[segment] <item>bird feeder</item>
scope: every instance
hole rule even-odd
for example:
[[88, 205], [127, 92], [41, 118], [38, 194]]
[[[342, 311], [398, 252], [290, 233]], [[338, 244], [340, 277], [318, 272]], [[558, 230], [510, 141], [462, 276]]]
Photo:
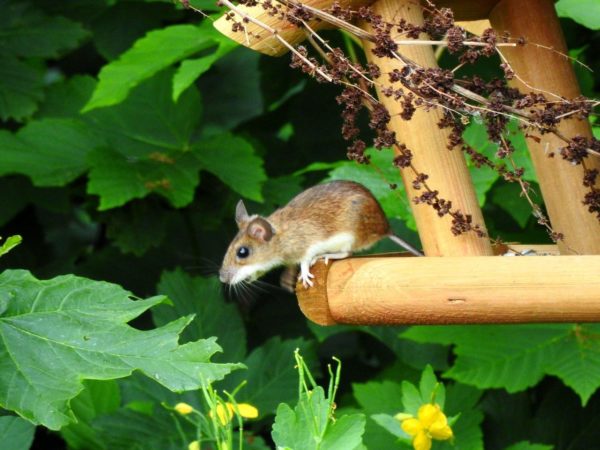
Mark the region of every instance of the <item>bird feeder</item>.
[[[403, 324], [565, 322], [600, 321], [600, 223], [579, 200], [585, 195], [582, 166], [566, 164], [561, 158], [548, 158], [548, 152], [564, 144], [551, 134], [542, 134], [527, 143], [551, 223], [566, 236], [557, 246], [516, 246], [533, 250], [534, 256], [500, 256], [488, 241], [471, 232], [456, 236], [451, 232], [450, 217], [440, 218], [430, 205], [411, 205], [426, 257], [388, 255], [350, 258], [313, 266], [315, 285], [308, 289], [298, 286], [296, 291], [301, 309], [308, 318], [321, 325], [342, 324]], [[565, 98], [576, 98], [580, 93], [571, 62], [564, 56], [567, 50], [552, 0], [434, 0], [436, 7], [450, 7], [458, 21], [488, 20], [494, 29], [542, 45], [502, 49], [503, 53], [517, 76], [511, 83], [524, 92], [550, 92]], [[429, 175], [428, 183], [485, 229], [484, 220], [463, 153], [447, 150], [448, 131], [437, 126], [442, 114], [435, 110], [426, 112], [418, 109], [410, 121], [400, 119], [398, 102], [378, 92], [380, 101], [391, 113], [390, 129], [412, 150], [414, 163]], [[260, 6], [235, 6], [233, 10], [244, 23], [244, 30], [232, 30], [232, 22], [223, 17], [214, 23], [218, 30], [245, 46], [271, 56], [281, 56], [307, 37], [304, 29], [267, 12]], [[337, 0], [340, 7], [356, 9], [367, 4], [386, 21], [397, 23], [402, 19], [414, 24], [423, 24], [423, 9], [417, 0]], [[433, 46], [403, 45], [397, 52], [424, 67], [437, 67]], [[373, 52], [374, 44], [365, 38], [363, 45], [367, 58], [387, 73], [403, 67], [402, 61], [377, 57]], [[592, 136], [588, 122], [570, 120], [559, 123], [558, 130], [564, 136]], [[420, 195], [412, 185], [409, 169], [400, 169], [408, 198]], [[304, 6], [323, 10], [331, 6], [335, 0], [302, 0]], [[332, 26], [328, 22], [315, 20], [307, 24], [314, 30]], [[600, 169], [600, 158], [592, 157], [586, 160], [587, 167]], [[357, 23], [362, 30], [369, 31], [369, 24]]]

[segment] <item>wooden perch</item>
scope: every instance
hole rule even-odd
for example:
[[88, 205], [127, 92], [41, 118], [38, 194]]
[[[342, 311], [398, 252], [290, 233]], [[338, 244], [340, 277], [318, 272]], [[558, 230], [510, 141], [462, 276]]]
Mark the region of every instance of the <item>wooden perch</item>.
[[[321, 325], [348, 324], [370, 325], [496, 323], [557, 322], [600, 322], [600, 256], [494, 256], [490, 257], [360, 257], [335, 261], [327, 266], [320, 260], [312, 269], [316, 282], [314, 287], [305, 290], [300, 284], [296, 290], [300, 308], [309, 319]], [[543, 247], [533, 246], [538, 252]]]

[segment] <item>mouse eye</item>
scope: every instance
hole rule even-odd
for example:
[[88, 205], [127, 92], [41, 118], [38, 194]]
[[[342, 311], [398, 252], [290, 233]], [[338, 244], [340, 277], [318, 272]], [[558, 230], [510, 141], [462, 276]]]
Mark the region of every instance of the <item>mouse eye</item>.
[[247, 258], [250, 254], [250, 250], [249, 248], [245, 246], [242, 246], [238, 248], [236, 252], [236, 256], [241, 259]]

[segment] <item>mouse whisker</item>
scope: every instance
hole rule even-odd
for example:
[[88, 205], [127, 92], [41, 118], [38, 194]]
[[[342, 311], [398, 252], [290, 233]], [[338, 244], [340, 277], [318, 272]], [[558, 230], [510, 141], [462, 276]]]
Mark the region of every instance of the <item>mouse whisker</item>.
[[219, 272], [219, 269], [214, 267], [209, 267], [198, 265], [194, 265], [190, 266], [183, 266], [183, 269], [186, 271], [198, 274], [198, 275], [206, 277], [211, 276], [217, 276]]
[[290, 292], [277, 284], [271, 283], [261, 280], [255, 280], [253, 283], [254, 285], [261, 286], [264, 292], [274, 291], [278, 291], [288, 293]]

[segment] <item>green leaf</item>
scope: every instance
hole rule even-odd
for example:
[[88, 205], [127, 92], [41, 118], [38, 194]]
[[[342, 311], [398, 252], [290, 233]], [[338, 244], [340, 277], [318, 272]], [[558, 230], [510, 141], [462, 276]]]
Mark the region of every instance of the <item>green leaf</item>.
[[366, 422], [364, 414], [354, 414], [350, 415], [345, 415], [336, 420], [327, 430], [320, 448], [322, 450], [341, 450], [350, 449], [350, 450], [362, 448], [362, 436], [364, 432]]
[[352, 387], [354, 397], [362, 408], [368, 412], [373, 411], [378, 411], [393, 414], [400, 412], [402, 408], [402, 390], [398, 384], [388, 380], [380, 382], [376, 381], [372, 381], [362, 384], [353, 384]]
[[86, 75], [77, 75], [60, 82], [54, 83], [47, 88], [45, 97], [36, 114], [36, 117], [70, 118], [78, 115], [82, 107], [89, 99], [96, 85], [96, 80], [90, 76]]
[[44, 281], [38, 280], [26, 271], [5, 271], [0, 277], [2, 315], [0, 319], [0, 360], [5, 362], [0, 368], [0, 405], [7, 409], [14, 410], [27, 419], [53, 429], [58, 429], [75, 419], [69, 403], [82, 389], [82, 382], [86, 379], [108, 380], [127, 376], [137, 369], [173, 391], [196, 389], [205, 381], [220, 379], [240, 365], [210, 363], [209, 358], [220, 349], [213, 339], [178, 345], [178, 335], [191, 319], [184, 317], [155, 330], [139, 331], [125, 324], [151, 307], [163, 301], [165, 297], [156, 297], [143, 301], [132, 301], [131, 294], [116, 285], [68, 275]]
[[216, 277], [203, 278], [190, 276], [180, 269], [170, 272], [163, 272], [156, 292], [169, 296], [172, 301], [172, 305], [159, 305], [152, 310], [155, 325], [161, 326], [181, 316], [194, 314], [195, 318], [182, 334], [182, 338], [189, 341], [216, 336], [220, 345], [223, 349], [223, 354], [218, 359], [222, 361], [240, 361], [246, 356], [246, 336], [244, 324], [236, 306], [225, 302], [221, 294], [221, 284]]
[[173, 100], [176, 102], [181, 94], [201, 75], [211, 68], [213, 64], [225, 55], [237, 47], [236, 43], [228, 38], [223, 37], [219, 42], [217, 49], [208, 55], [195, 59], [184, 60], [176, 71], [173, 80]]
[[[15, 177], [0, 177], [0, 198], [2, 198], [2, 206], [0, 209], [0, 227], [6, 224], [11, 220], [27, 206], [34, 195], [34, 189], [28, 179], [21, 176]], [[13, 195], [14, 192], [18, 192], [20, 195]]]
[[[484, 416], [478, 404], [482, 392], [470, 386], [456, 383], [447, 385], [446, 390], [446, 397], [447, 399], [444, 412], [449, 416], [449, 423], [453, 430], [455, 437], [453, 442], [448, 441], [440, 442], [439, 450], [484, 450], [483, 435], [481, 426]], [[458, 416], [457, 420], [452, 424], [452, 418]]]
[[[123, 408], [115, 413], [100, 417], [94, 421], [94, 426], [99, 432], [108, 449], [113, 450], [181, 450], [186, 448], [191, 441], [195, 439], [195, 429], [190, 423], [177, 417], [160, 405], [151, 406], [151, 413], [147, 414], [130, 408]], [[175, 422], [179, 422], [179, 428], [175, 426]]]
[[299, 348], [310, 366], [316, 366], [316, 359], [313, 344], [302, 339], [286, 340], [282, 341], [279, 337], [274, 337], [259, 347], [253, 350], [243, 362], [248, 370], [230, 374], [224, 382], [224, 389], [231, 391], [246, 379], [247, 384], [236, 396], [236, 401], [249, 403], [257, 407], [261, 416], [274, 412], [279, 403], [292, 401], [296, 397], [298, 384], [295, 376], [297, 372], [294, 366], [293, 352]]
[[0, 440], [3, 450], [20, 450], [29, 449], [33, 441], [35, 429], [34, 425], [19, 417], [13, 416], [2, 416], [0, 419]]
[[423, 399], [420, 391], [415, 385], [407, 381], [402, 381], [401, 385], [402, 389], [402, 403], [404, 407], [404, 412], [416, 416], [420, 407], [425, 403], [429, 403], [429, 399]]
[[370, 416], [373, 421], [378, 425], [382, 427], [387, 430], [387, 431], [401, 440], [400, 442], [410, 442], [411, 439], [409, 435], [402, 430], [400, 422], [395, 418], [391, 415], [387, 414], [374, 414]]
[[120, 206], [135, 198], [142, 198], [154, 192], [168, 199], [174, 207], [184, 207], [193, 201], [195, 187], [199, 184], [199, 173], [200, 163], [189, 153], [157, 153], [143, 159], [131, 159], [119, 153], [106, 149], [101, 149], [90, 154], [88, 160], [92, 168], [89, 174], [88, 193], [97, 194], [100, 198], [99, 210], [104, 210]]
[[299, 401], [297, 406], [293, 409], [286, 404], [279, 405], [273, 427], [272, 436], [277, 448], [289, 448], [295, 450], [353, 450], [362, 447], [362, 436], [365, 426], [365, 417], [361, 414], [356, 414], [343, 416], [332, 423], [328, 423], [329, 407], [329, 402], [320, 386], [317, 386], [309, 395], [303, 394]]
[[51, 17], [45, 15], [27, 2], [8, 1], [3, 3], [2, 8], [4, 13], [0, 19], [0, 53], [11, 53], [17, 56], [28, 57], [56, 58], [67, 51], [77, 47], [79, 43], [88, 33], [79, 23], [57, 16]]
[[384, 345], [394, 352], [398, 360], [411, 367], [418, 370], [420, 376], [423, 367], [429, 364], [437, 370], [445, 370], [448, 366], [448, 351], [447, 347], [435, 344], [422, 344], [397, 338], [399, 332], [404, 327], [374, 326], [336, 325], [336, 327], [322, 326], [309, 322], [308, 325], [311, 331], [321, 343], [333, 335], [355, 331], [369, 334], [378, 340]]
[[84, 124], [72, 119], [44, 119], [31, 122], [14, 135], [5, 131], [0, 131], [0, 145], [3, 150], [3, 156], [0, 162], [0, 175], [15, 173], [27, 175], [36, 186], [63, 186], [83, 174], [87, 168], [86, 155], [95, 148], [103, 145], [103, 141]]
[[0, 257], [6, 254], [22, 242], [22, 237], [19, 235], [9, 236], [5, 241], [5, 242], [0, 245]]
[[[364, 441], [367, 448], [379, 449], [380, 448], [394, 448], [396, 440], [390, 435], [386, 433], [382, 433], [380, 426], [389, 427], [395, 430], [398, 429], [405, 438], [409, 437], [400, 429], [400, 423], [392, 417], [397, 413], [402, 411], [402, 390], [400, 384], [387, 380], [382, 381], [384, 382], [372, 381], [362, 384], [353, 384], [352, 387], [354, 397], [360, 406], [362, 410], [368, 417], [365, 430]], [[392, 421], [388, 421], [388, 416]]]
[[570, 58], [573, 58], [573, 67], [582, 95], [592, 99], [595, 95], [594, 89], [595, 81], [594, 72], [588, 67], [583, 65], [586, 60], [586, 51], [590, 46], [586, 44], [578, 48], [569, 49], [568, 54]]
[[180, 95], [203, 73], [207, 71], [218, 58], [218, 51], [207, 56], [196, 59], [192, 59], [184, 60], [176, 71], [173, 80], [173, 100], [177, 101]]
[[93, 153], [89, 156], [89, 162], [92, 166], [89, 175], [87, 190], [88, 194], [97, 194], [100, 198], [99, 210], [104, 210], [120, 206], [135, 198], [143, 198], [151, 192], [161, 187], [160, 183], [154, 184], [152, 179], [147, 186], [144, 179], [144, 169], [149, 169], [148, 165], [135, 161], [130, 161], [124, 156], [107, 148]]
[[457, 356], [455, 364], [446, 374], [456, 380], [482, 388], [503, 387], [509, 392], [516, 392], [535, 385], [545, 375], [556, 375], [579, 395], [584, 405], [600, 385], [600, 343], [596, 338], [600, 330], [598, 325], [549, 324], [544, 325], [490, 326], [454, 327], [412, 327], [401, 336], [420, 342], [432, 342], [457, 345], [454, 350]]
[[190, 0], [189, 2], [191, 6], [202, 11], [221, 11], [225, 8], [217, 6], [216, 3], [215, 3], [210, 0]]
[[471, 177], [475, 190], [479, 205], [482, 206], [486, 204], [486, 195], [493, 185], [501, 176], [494, 170], [488, 167], [477, 168], [470, 165], [469, 169]]
[[266, 180], [263, 186], [263, 195], [266, 203], [262, 204], [264, 215], [269, 215], [273, 210], [286, 204], [295, 196], [301, 192], [302, 192], [302, 177], [298, 176], [288, 175], [289, 176], [270, 177]]
[[116, 381], [111, 380], [107, 381], [99, 381], [87, 380], [83, 391], [71, 401], [70, 405], [78, 422], [67, 425], [60, 430], [61, 435], [68, 445], [70, 450], [104, 450], [107, 448], [104, 441], [99, 435], [97, 430], [92, 426], [92, 422], [96, 417], [116, 411], [120, 405], [120, 396], [119, 387]]
[[436, 402], [443, 410], [445, 405], [445, 388], [443, 384], [438, 382], [431, 366], [427, 365], [423, 371], [420, 381], [419, 388], [420, 393], [423, 403], [430, 402]]
[[142, 38], [136, 41], [132, 48], [123, 54], [115, 61], [103, 67], [98, 76], [99, 82], [92, 97], [84, 107], [83, 112], [120, 103], [126, 98], [130, 90], [144, 80], [170, 66], [175, 62], [215, 45], [210, 25], [198, 26], [183, 24], [181, 25], [173, 25], [162, 29], [151, 31]]
[[204, 169], [214, 174], [233, 190], [246, 198], [261, 202], [263, 198], [261, 191], [262, 185], [267, 179], [263, 166], [263, 160], [255, 154], [253, 147], [249, 142], [239, 137], [226, 133], [217, 136], [209, 140], [200, 142], [194, 145], [194, 153]]
[[136, 87], [131, 93], [125, 102], [110, 108], [103, 108], [84, 115], [106, 138], [112, 148], [130, 159], [146, 157], [155, 152], [167, 152], [172, 151], [189, 152], [195, 127], [200, 120], [202, 109], [198, 90], [192, 86], [176, 104], [171, 97], [171, 84], [172, 70], [160, 73]]
[[[259, 64], [261, 57], [259, 53], [239, 46], [234, 51], [219, 59], [212, 67], [211, 71], [200, 78], [198, 85], [203, 95], [205, 104], [212, 106], [206, 109], [204, 120], [204, 134], [211, 135], [232, 130], [240, 124], [262, 114], [264, 106], [260, 81], [261, 75]], [[220, 36], [221, 41], [224, 36]]]
[[105, 108], [86, 114], [86, 118], [105, 136], [111, 148], [102, 149], [90, 155], [89, 160], [91, 167], [88, 192], [100, 195], [100, 209], [107, 209], [122, 205], [135, 198], [142, 198], [153, 191], [165, 197], [176, 207], [184, 207], [193, 200], [195, 189], [199, 182], [200, 163], [190, 150], [193, 131], [201, 113], [200, 101], [198, 91], [192, 87], [176, 104], [171, 100], [170, 70], [157, 75], [138, 86], [122, 104], [109, 108]]
[[525, 228], [529, 220], [532, 216], [532, 211], [531, 207], [524, 197], [521, 196], [521, 189], [519, 185], [514, 183], [504, 184], [494, 189], [492, 198], [494, 203], [504, 210], [514, 218], [521, 228]]
[[123, 253], [133, 253], [134, 255], [141, 256], [151, 248], [161, 246], [166, 234], [167, 220], [169, 216], [169, 211], [166, 211], [155, 202], [144, 201], [142, 202], [133, 202], [125, 207], [116, 209], [110, 212], [106, 220], [107, 227], [106, 234]]
[[555, 6], [559, 17], [568, 17], [590, 29], [595, 30], [600, 29], [600, 3], [596, 0], [559, 0]]
[[43, 75], [41, 70], [21, 61], [9, 53], [0, 53], [0, 58], [2, 62], [0, 65], [0, 119], [4, 121], [11, 119], [19, 121], [31, 116], [35, 112], [37, 105], [43, 97]]
[[197, 391], [191, 391], [180, 393], [173, 393], [152, 379], [144, 376], [138, 372], [126, 378], [117, 380], [120, 388], [123, 405], [140, 404], [151, 405], [150, 409], [152, 409], [152, 405], [157, 405], [162, 403], [174, 405], [181, 401], [191, 404], [199, 409], [200, 405], [200, 398]]
[[143, 37], [148, 31], [154, 28], [161, 28], [163, 24], [168, 23], [180, 16], [172, 4], [145, 3], [142, 8], [139, 2], [124, 2], [120, 1], [105, 10], [99, 17], [95, 18], [91, 24], [94, 45], [100, 54], [107, 60], [113, 60], [132, 46], [136, 40]]

